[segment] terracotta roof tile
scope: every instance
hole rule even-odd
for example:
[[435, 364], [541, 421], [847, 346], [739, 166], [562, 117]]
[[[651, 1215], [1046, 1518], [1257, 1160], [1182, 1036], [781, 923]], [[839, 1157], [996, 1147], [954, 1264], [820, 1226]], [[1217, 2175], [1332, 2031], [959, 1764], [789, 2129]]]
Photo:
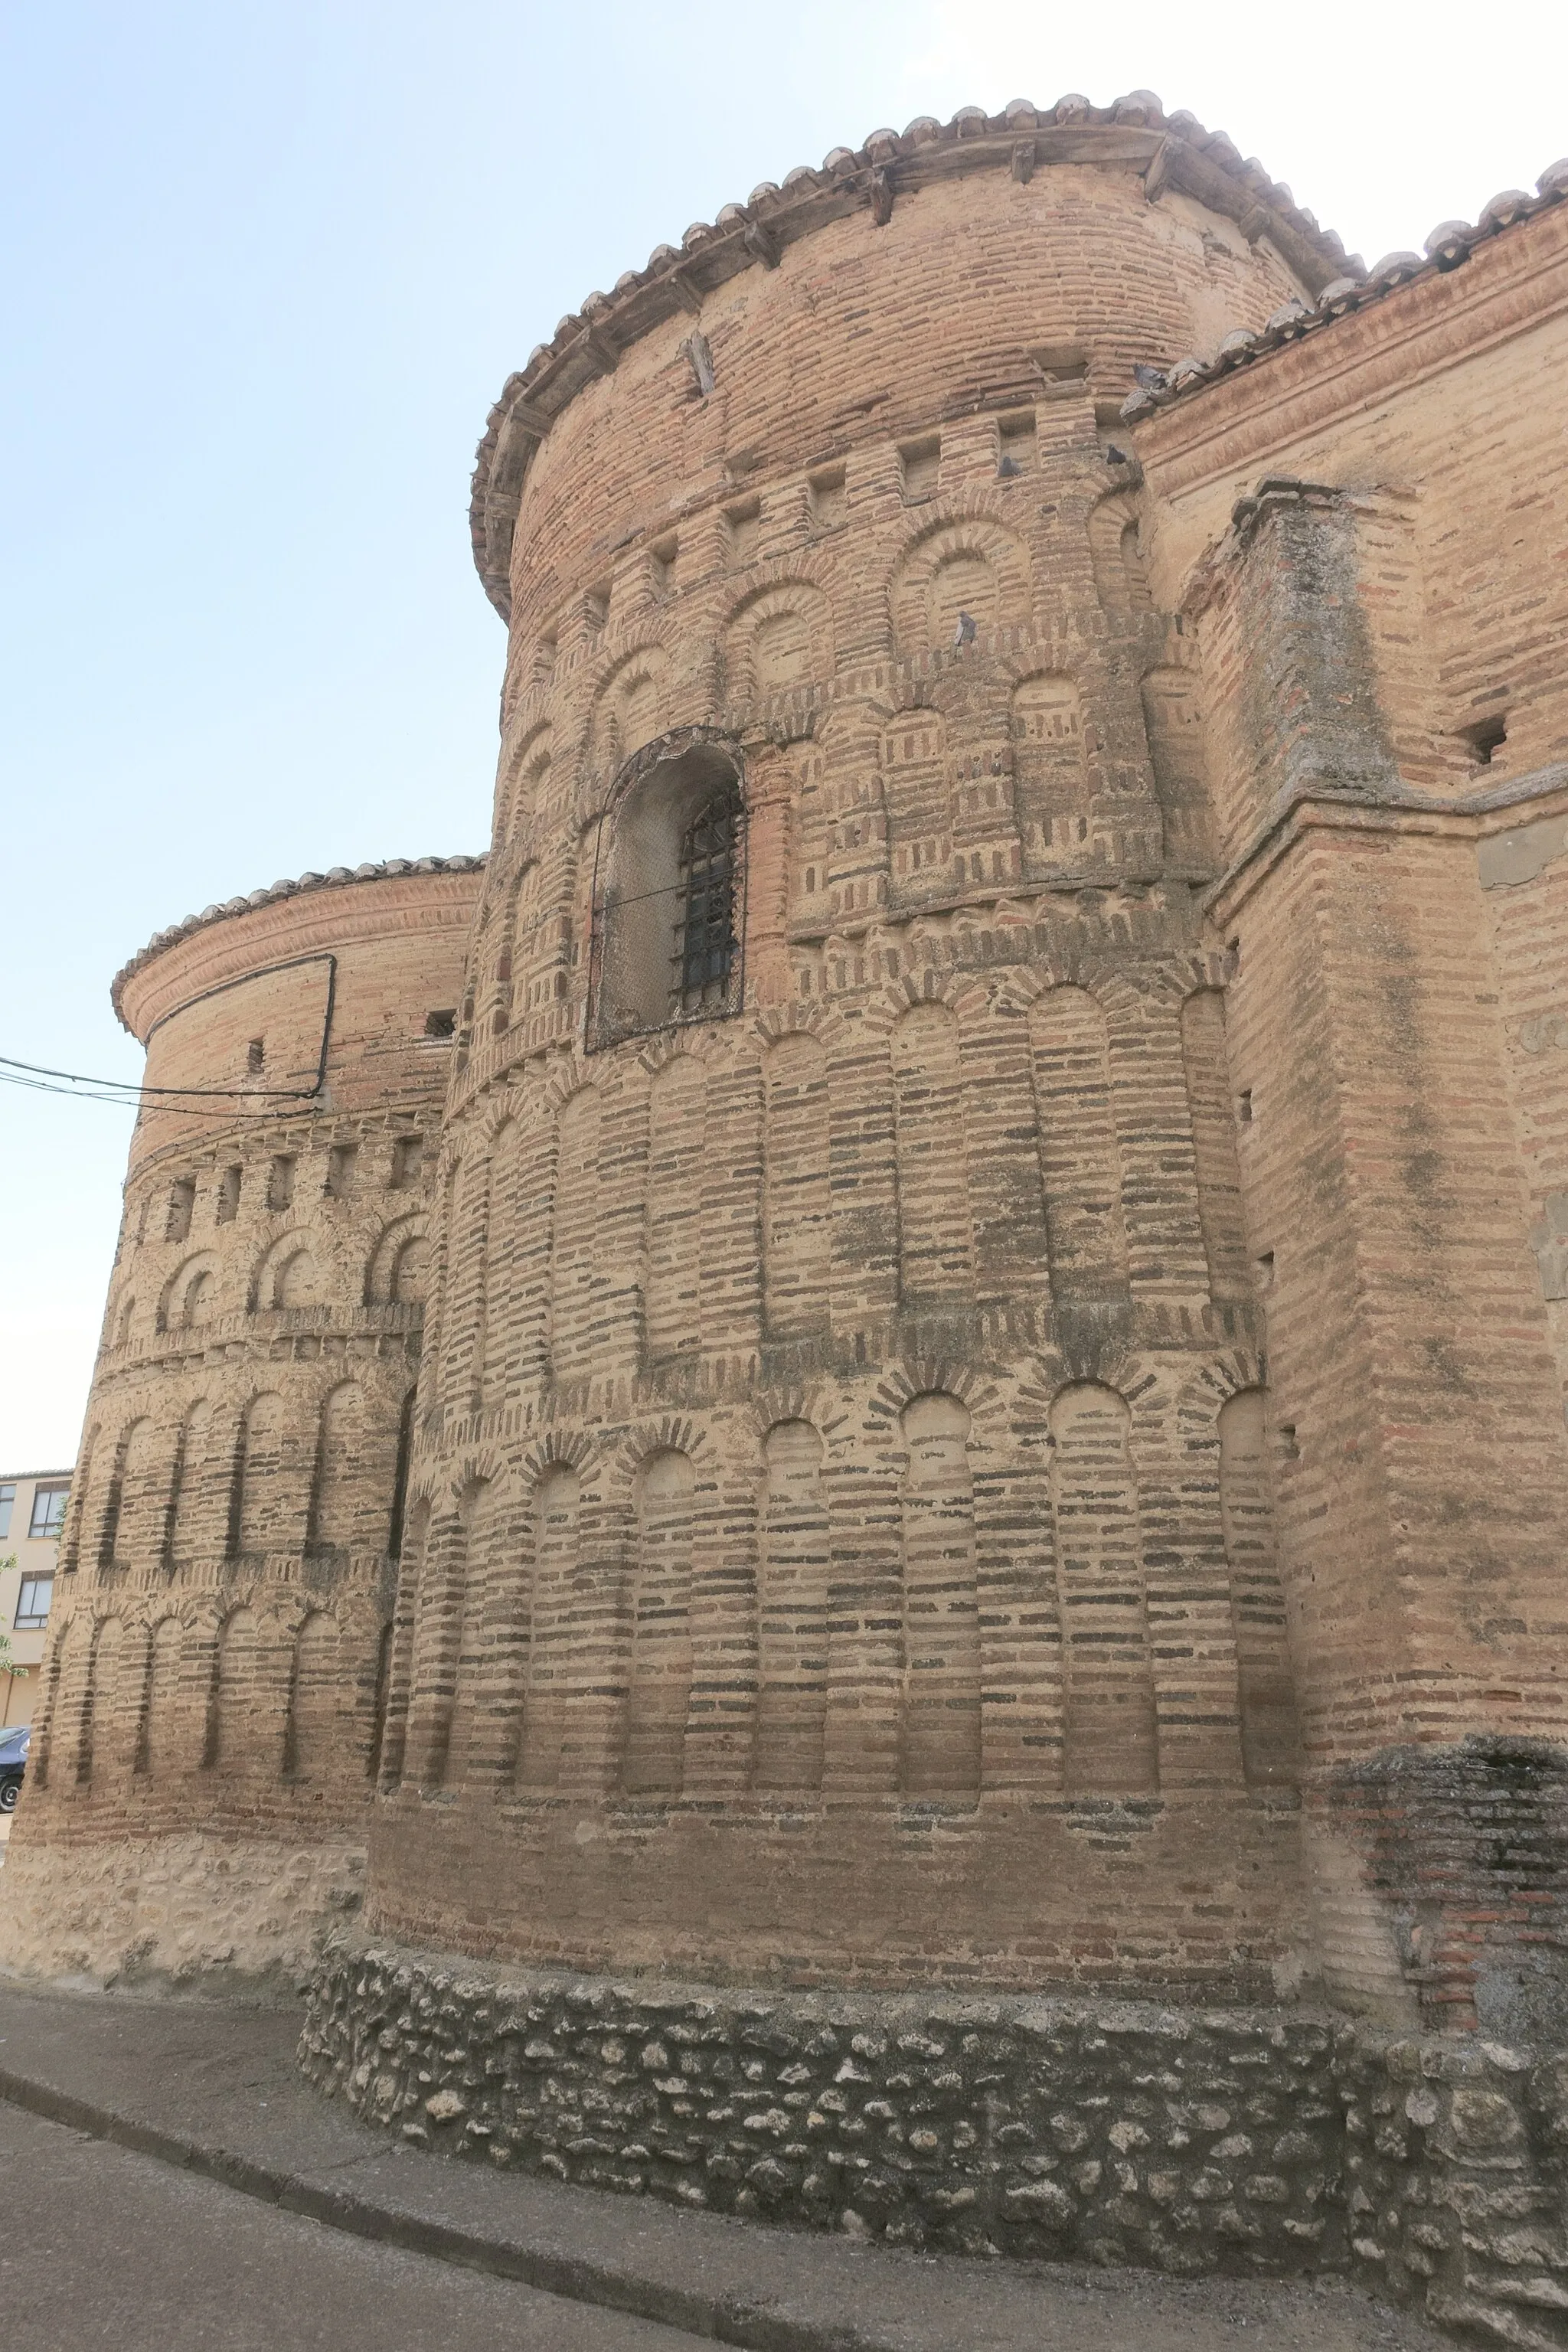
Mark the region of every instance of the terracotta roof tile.
[[321, 873], [312, 871], [210, 906], [158, 932], [121, 967], [111, 983], [111, 1003], [123, 1026], [129, 1027], [121, 1006], [124, 985], [151, 961], [175, 944], [222, 920], [302, 893], [403, 876], [478, 871], [488, 862], [483, 855], [365, 862], [353, 869], [339, 866]]
[[[510, 377], [489, 417], [473, 477], [470, 523], [476, 566], [497, 610], [508, 614], [510, 548], [524, 474], [539, 440], [584, 383], [613, 362], [616, 347], [625, 347], [743, 269], [776, 261], [779, 251], [878, 195], [872, 175], [892, 172], [900, 189], [917, 189], [932, 176], [993, 166], [1010, 170], [1015, 142], [1021, 133], [1047, 134], [1038, 163], [1049, 167], [1049, 131], [1071, 126], [1079, 159], [1081, 133], [1103, 126], [1119, 168], [1127, 168], [1129, 139], [1147, 133], [1149, 164], [1161, 153], [1166, 173], [1181, 185], [1184, 171], [1220, 209], [1228, 188], [1238, 218], [1261, 208], [1268, 235], [1302, 281], [1314, 289], [1338, 278], [1360, 276], [1360, 262], [1253, 159], [1244, 160], [1232, 142], [1184, 111], [1167, 116], [1155, 94], [1140, 89], [1100, 107], [1072, 92], [1044, 110], [1020, 98], [994, 116], [974, 106], [962, 108], [948, 123], [919, 116], [900, 134], [885, 126], [870, 132], [859, 149], [834, 148], [818, 169], [802, 166], [753, 190], [746, 205], [725, 205], [713, 224], [696, 222], [685, 233], [679, 252], [658, 245], [644, 269], [623, 272], [610, 295], [596, 294], [561, 320], [551, 341], [535, 346], [524, 368]], [[597, 350], [584, 336], [589, 325], [601, 340]]]
[[1568, 157], [1552, 165], [1540, 177], [1534, 195], [1512, 189], [1490, 198], [1475, 225], [1451, 219], [1439, 224], [1426, 239], [1424, 254], [1400, 250], [1385, 256], [1363, 278], [1347, 275], [1332, 278], [1318, 293], [1315, 308], [1290, 303], [1275, 312], [1257, 334], [1237, 331], [1226, 336], [1213, 359], [1192, 354], [1174, 363], [1160, 384], [1140, 384], [1122, 404], [1121, 415], [1130, 423], [1196, 391], [1305, 333], [1316, 331], [1341, 316], [1376, 301], [1398, 286], [1458, 267], [1486, 239], [1568, 198]]

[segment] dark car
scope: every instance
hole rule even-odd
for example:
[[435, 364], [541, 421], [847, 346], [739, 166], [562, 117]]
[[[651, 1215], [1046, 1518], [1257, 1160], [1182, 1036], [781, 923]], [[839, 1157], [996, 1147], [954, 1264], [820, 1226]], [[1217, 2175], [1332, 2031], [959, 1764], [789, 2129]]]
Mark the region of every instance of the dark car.
[[0, 1733], [0, 1813], [9, 1813], [15, 1810], [24, 1780], [31, 1734], [30, 1726], [19, 1726]]

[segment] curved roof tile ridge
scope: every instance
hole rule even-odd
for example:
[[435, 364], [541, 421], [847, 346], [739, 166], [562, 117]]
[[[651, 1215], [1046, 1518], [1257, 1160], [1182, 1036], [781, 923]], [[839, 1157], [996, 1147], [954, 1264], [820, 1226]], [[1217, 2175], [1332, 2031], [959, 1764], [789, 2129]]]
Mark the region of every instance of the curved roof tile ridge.
[[1172, 404], [1275, 350], [1373, 302], [1413, 279], [1446, 273], [1468, 261], [1476, 247], [1568, 198], [1568, 156], [1550, 165], [1539, 177], [1534, 194], [1513, 189], [1501, 192], [1483, 205], [1477, 224], [1449, 219], [1439, 224], [1426, 239], [1424, 252], [1398, 251], [1388, 254], [1361, 278], [1346, 274], [1335, 278], [1319, 290], [1315, 309], [1297, 300], [1276, 310], [1258, 332], [1238, 330], [1226, 336], [1212, 360], [1194, 353], [1176, 362], [1160, 382], [1141, 383], [1122, 404], [1121, 414], [1129, 423]]
[[803, 165], [755, 188], [745, 205], [724, 205], [714, 222], [689, 226], [678, 248], [661, 243], [642, 269], [624, 272], [610, 293], [592, 292], [508, 380], [487, 421], [473, 475], [470, 527], [476, 566], [492, 604], [509, 618], [510, 545], [527, 465], [550, 425], [585, 383], [613, 370], [623, 350], [670, 317], [699, 310], [702, 298], [746, 268], [776, 266], [783, 249], [827, 223], [938, 179], [993, 164], [1013, 167], [1020, 145], [1034, 147], [1029, 169], [1053, 162], [1053, 142], [1084, 161], [1083, 140], [1101, 131], [1114, 161], [1184, 189], [1271, 240], [1313, 292], [1337, 278], [1360, 279], [1362, 264], [1257, 163], [1184, 110], [1167, 115], [1155, 93], [1139, 89], [1098, 108], [1081, 94], [1068, 93], [1046, 109], [1016, 98], [996, 114], [964, 106], [946, 123], [919, 116], [900, 133], [885, 127], [869, 132], [859, 149], [834, 148], [818, 169]]
[[220, 921], [306, 892], [404, 876], [476, 871], [484, 867], [488, 858], [482, 854], [363, 862], [353, 869], [340, 866], [322, 872], [308, 871], [295, 879], [280, 879], [270, 886], [214, 904], [158, 932], [120, 969], [110, 985], [111, 1004], [122, 1026], [130, 1028], [121, 1007], [123, 987], [150, 962], [179, 942]]

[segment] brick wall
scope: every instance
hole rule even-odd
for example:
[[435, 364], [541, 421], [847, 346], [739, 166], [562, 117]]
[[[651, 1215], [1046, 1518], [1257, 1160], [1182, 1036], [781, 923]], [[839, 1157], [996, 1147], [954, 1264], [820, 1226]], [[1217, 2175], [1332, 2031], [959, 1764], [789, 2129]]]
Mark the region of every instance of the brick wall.
[[[20, 1858], [220, 1817], [236, 1833], [364, 1835], [371, 1920], [395, 1936], [491, 1955], [775, 1981], [1106, 1986], [1251, 1999], [1310, 1988], [1386, 2015], [1541, 2038], [1562, 1994], [1561, 1748], [1568, 1254], [1561, 895], [1568, 857], [1561, 437], [1539, 387], [1562, 374], [1568, 206], [1548, 206], [1203, 386], [1120, 415], [1133, 371], [1261, 326], [1335, 267], [1326, 248], [1161, 145], [1142, 100], [1121, 117], [960, 163], [816, 181], [809, 232], [713, 238], [594, 303], [509, 388], [482, 449], [474, 522], [486, 585], [510, 614], [491, 853], [484, 874], [391, 874], [229, 913], [139, 960], [121, 986], [156, 1083], [236, 1087], [221, 1119], [144, 1116], [67, 1553], [81, 1600], [61, 1612]], [[692, 983], [697, 817], [735, 874], [734, 950]], [[328, 1094], [310, 1094], [331, 987]]]
[[1196, 640], [1224, 877], [1207, 906], [1229, 949], [1228, 1031], [1248, 1248], [1263, 1274], [1281, 1555], [1304, 1741], [1308, 1873], [1328, 1981], [1341, 1998], [1374, 2007], [1414, 1995], [1434, 2021], [1545, 2035], [1560, 2001], [1568, 1928], [1559, 1878], [1564, 1619], [1560, 1567], [1568, 1506], [1557, 1223], [1559, 1135], [1568, 1106], [1553, 1011], [1568, 974], [1560, 910], [1568, 693], [1542, 648], [1568, 630], [1561, 452], [1531, 387], [1561, 365], [1568, 332], [1568, 215], [1559, 205], [1477, 245], [1463, 267], [1436, 270], [1139, 425], [1151, 505], [1151, 574], [1184, 608]]
[[[1132, 467], [1113, 423], [1130, 365], [1266, 317], [1295, 284], [1274, 253], [1186, 205], [1152, 205], [1136, 169], [1087, 163], [921, 189], [880, 229], [847, 216], [703, 305], [717, 386], [701, 395], [671, 320], [561, 412], [528, 473], [517, 530], [496, 828], [443, 1147], [446, 1235], [423, 1370], [413, 1539], [401, 1583], [370, 1899], [381, 1922], [476, 1948], [797, 1975], [1181, 1982], [1236, 1992], [1298, 1968], [1296, 1749], [1261, 1417], [1261, 1325], [1240, 1231], [1218, 950], [1195, 896], [1212, 872], [1191, 737], [1188, 640], [1147, 587]], [[596, 1009], [605, 916], [650, 761], [723, 744], [744, 788], [744, 980], [721, 1017], [605, 1044]], [[1058, 382], [1030, 356], [1044, 347], [1079, 356]]]
[[479, 877], [465, 866], [312, 887], [200, 926], [132, 968], [120, 985], [125, 1018], [148, 1043], [149, 1098], [133, 1139], [125, 1209], [60, 1559], [37, 1736], [10, 1863], [17, 1880], [7, 1924], [13, 1958], [112, 1971], [128, 1953], [163, 1969], [234, 1946], [251, 1966], [272, 1965], [340, 1895], [356, 1903], [385, 1709], [385, 1671], [421, 1327], [429, 1194], [452, 1044], [425, 1037], [427, 1013], [458, 1005], [464, 938]]

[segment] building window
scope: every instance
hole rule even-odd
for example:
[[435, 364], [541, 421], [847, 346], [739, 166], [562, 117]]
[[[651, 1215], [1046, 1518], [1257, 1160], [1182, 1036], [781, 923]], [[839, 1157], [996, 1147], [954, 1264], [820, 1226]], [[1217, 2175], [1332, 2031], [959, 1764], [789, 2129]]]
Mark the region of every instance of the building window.
[[29, 1539], [53, 1539], [58, 1537], [63, 1524], [68, 1493], [68, 1485], [47, 1486], [39, 1485], [34, 1491], [29, 1528]]
[[679, 752], [655, 759], [621, 796], [603, 843], [595, 906], [592, 1042], [599, 1047], [683, 1022], [723, 1016], [739, 1009], [743, 992], [745, 811], [737, 754], [720, 740], [700, 739]]
[[30, 1630], [43, 1627], [47, 1622], [52, 1600], [53, 1576], [26, 1576], [21, 1580], [14, 1624], [16, 1630]]
[[296, 1160], [293, 1154], [279, 1154], [272, 1159], [269, 1171], [267, 1199], [267, 1208], [274, 1213], [288, 1209], [292, 1204]]
[[16, 1492], [16, 1483], [0, 1484], [0, 1540], [8, 1537]]

